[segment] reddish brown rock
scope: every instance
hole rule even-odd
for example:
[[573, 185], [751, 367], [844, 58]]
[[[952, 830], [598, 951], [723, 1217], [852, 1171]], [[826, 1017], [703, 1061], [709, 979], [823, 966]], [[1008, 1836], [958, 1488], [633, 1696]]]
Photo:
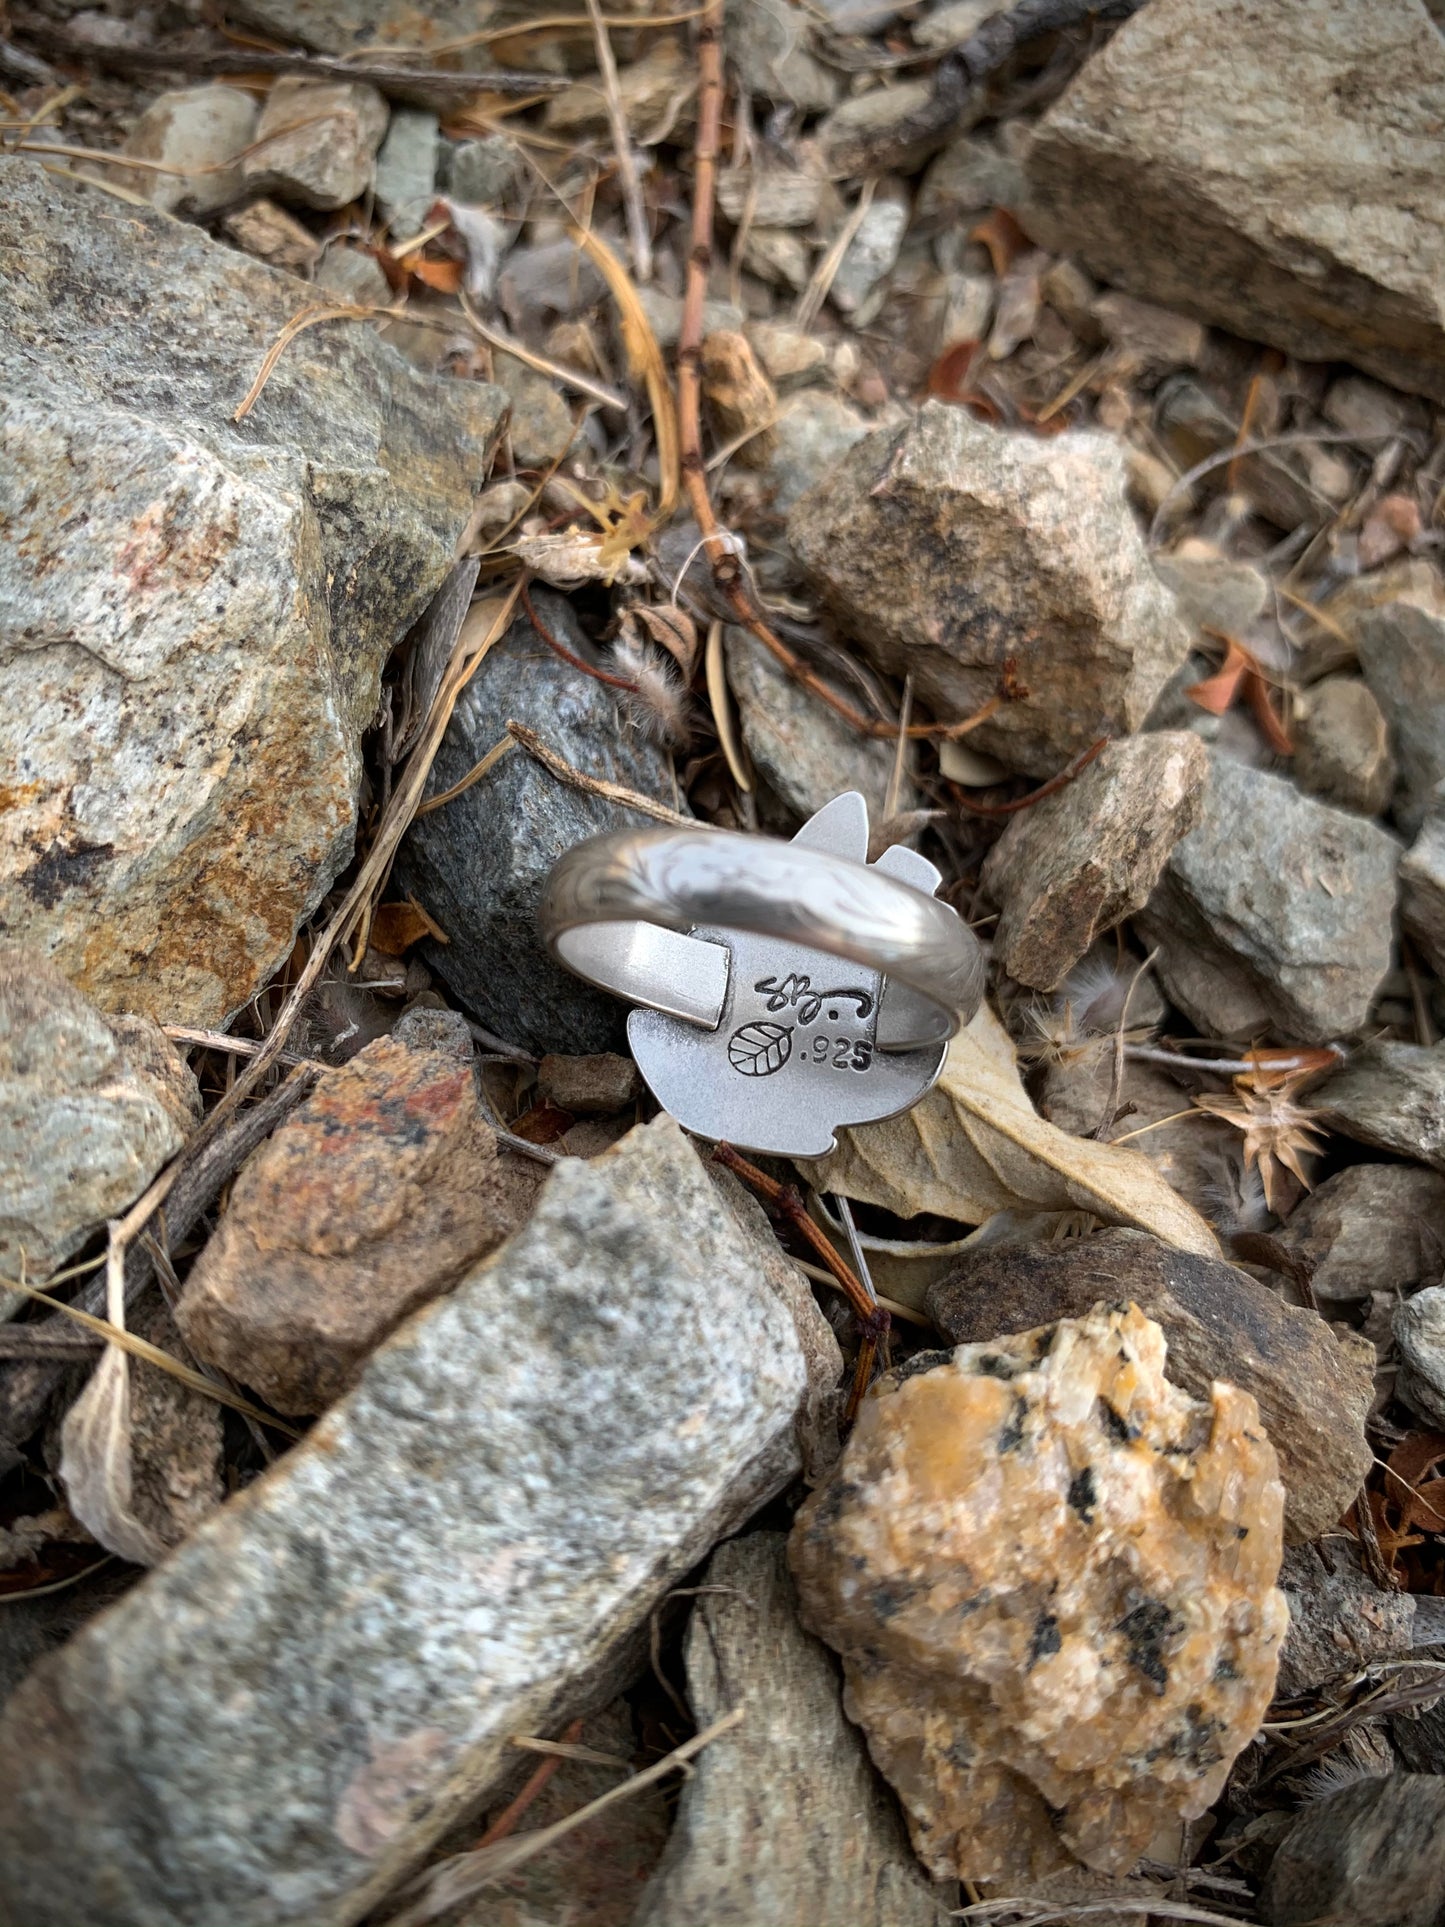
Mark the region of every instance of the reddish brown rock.
[[502, 1149], [479, 1111], [471, 1066], [447, 1050], [412, 1050], [390, 1038], [371, 1043], [353, 1061], [324, 1075], [315, 1093], [243, 1168], [222, 1225], [191, 1271], [177, 1314], [184, 1336], [199, 1356], [226, 1370], [287, 1413], [317, 1413], [351, 1386], [368, 1354], [410, 1312], [441, 1294], [523, 1223], [545, 1174], [544, 1167]]

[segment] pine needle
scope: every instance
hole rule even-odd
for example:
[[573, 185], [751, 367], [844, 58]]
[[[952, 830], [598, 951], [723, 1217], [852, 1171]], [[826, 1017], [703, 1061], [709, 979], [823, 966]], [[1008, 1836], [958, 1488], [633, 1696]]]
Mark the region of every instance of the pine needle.
[[679, 499], [681, 482], [680, 453], [676, 408], [661, 349], [635, 287], [623, 264], [598, 237], [574, 222], [569, 225], [569, 237], [586, 253], [606, 281], [617, 305], [624, 347], [632, 377], [645, 385], [652, 413], [660, 476], [660, 496], [655, 517], [659, 526], [669, 520]]
[[232, 422], [239, 423], [247, 416], [258, 400], [287, 346], [303, 331], [328, 320], [343, 319], [369, 320], [380, 314], [392, 314], [394, 310], [379, 307], [339, 304], [307, 309], [296, 315], [285, 325], [267, 353], [252, 385], [232, 416]]

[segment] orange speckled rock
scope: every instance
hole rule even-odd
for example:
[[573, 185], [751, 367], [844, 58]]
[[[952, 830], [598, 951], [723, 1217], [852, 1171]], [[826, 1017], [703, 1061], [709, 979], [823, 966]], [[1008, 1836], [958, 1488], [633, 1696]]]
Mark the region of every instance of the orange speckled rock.
[[843, 1654], [849, 1714], [863, 1726], [876, 1762], [901, 1794], [917, 1851], [933, 1874], [988, 1882], [1032, 1880], [1080, 1861], [1105, 1873], [1126, 1872], [1166, 1821], [1197, 1816], [1218, 1796], [1230, 1764], [1263, 1721], [1289, 1616], [1276, 1580], [1282, 1552], [1283, 1489], [1251, 1396], [1216, 1382], [1208, 1404], [1180, 1392], [1164, 1379], [1165, 1338], [1134, 1305], [957, 1350], [932, 1369], [881, 1381], [832, 1475], [801, 1510], [790, 1545], [805, 1623]]

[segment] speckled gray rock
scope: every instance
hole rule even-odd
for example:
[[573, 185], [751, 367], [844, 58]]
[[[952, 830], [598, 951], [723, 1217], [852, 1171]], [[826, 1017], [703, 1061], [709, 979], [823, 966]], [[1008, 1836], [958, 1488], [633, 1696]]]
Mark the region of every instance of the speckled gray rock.
[[1439, 1282], [1445, 1265], [1445, 1176], [1417, 1165], [1398, 1163], [1360, 1163], [1338, 1172], [1301, 1200], [1278, 1235], [1279, 1241], [1309, 1265], [1316, 1298], [1330, 1304], [1364, 1300], [1376, 1291], [1399, 1296]]
[[785, 0], [731, 0], [726, 10], [725, 39], [730, 59], [746, 91], [772, 101], [789, 101], [806, 112], [825, 112], [839, 97], [843, 78], [809, 51], [809, 23]]
[[176, 174], [137, 169], [113, 177], [166, 212], [203, 215], [229, 205], [246, 191], [241, 165], [225, 167], [255, 136], [258, 111], [254, 97], [238, 88], [211, 84], [167, 92], [151, 103], [129, 132], [122, 152], [170, 168], [197, 170]]
[[295, 933], [351, 855], [361, 735], [375, 710], [381, 664], [441, 582], [494, 448], [503, 403], [490, 386], [421, 378], [363, 326], [310, 329], [290, 345], [246, 419], [229, 419], [281, 328], [312, 300], [306, 286], [163, 215], [116, 204], [18, 159], [0, 161], [0, 588], [0, 756], [11, 804], [0, 823], [0, 931], [47, 951], [77, 986], [107, 1009], [140, 1009], [166, 1021], [213, 1024], [245, 1002], [289, 954]]
[[1273, 1927], [1299, 1927], [1323, 1921], [1370, 1923], [1370, 1927], [1435, 1927], [1445, 1906], [1445, 1777], [1395, 1773], [1386, 1778], [1367, 1778], [1304, 1807], [1274, 1856], [1260, 1896], [1261, 1917]]
[[[124, 1212], [181, 1144], [199, 1117], [200, 1101], [194, 1077], [155, 1024], [145, 1018], [103, 1017], [40, 954], [5, 945], [0, 951], [0, 1273], [18, 1278], [23, 1264], [30, 1283], [40, 1283], [108, 1219]], [[0, 1285], [0, 1317], [23, 1301]]]
[[1398, 773], [1394, 802], [1396, 819], [1408, 835], [1417, 831], [1429, 810], [1437, 787], [1445, 778], [1445, 600], [1428, 591], [1417, 600], [1403, 598], [1360, 611], [1352, 624], [1362, 671], [1389, 724]]
[[835, 307], [845, 315], [855, 315], [864, 310], [878, 284], [894, 267], [909, 221], [909, 205], [906, 195], [889, 195], [876, 198], [866, 211], [840, 263], [828, 296]]
[[362, 193], [372, 179], [376, 154], [389, 120], [386, 100], [375, 88], [363, 83], [309, 79], [288, 74], [277, 80], [269, 92], [255, 132], [258, 145], [241, 164], [247, 189], [318, 209], [339, 209]]
[[1321, 1043], [1350, 1035], [1365, 1023], [1374, 994], [1390, 966], [1399, 844], [1372, 821], [1307, 798], [1287, 780], [1215, 754], [1201, 822], [1175, 849], [1139, 924], [1151, 944], [1159, 945], [1158, 973], [1172, 1001], [1212, 1036], [1245, 1039], [1268, 1030], [1298, 1043]]
[[1360, 1141], [1445, 1171], [1445, 1043], [1429, 1047], [1381, 1040], [1358, 1049], [1344, 1068], [1328, 1078], [1311, 1093], [1311, 1103], [1328, 1112], [1335, 1127]]
[[1006, 660], [1029, 695], [1007, 703], [969, 742], [1020, 771], [1049, 775], [1096, 739], [1138, 729], [1165, 682], [1187, 654], [1187, 635], [1149, 561], [1125, 498], [1123, 461], [1117, 446], [1103, 434], [1079, 433], [1048, 439], [993, 429], [959, 409], [931, 400], [900, 427], [870, 435], [797, 503], [789, 519], [789, 540], [834, 618], [882, 668], [914, 674], [917, 691], [945, 720], [967, 715], [996, 695]]
[[1401, 918], [1407, 930], [1418, 942], [1438, 973], [1445, 978], [1445, 785], [1435, 792], [1431, 810], [1414, 843], [1401, 860], [1399, 873]]
[[1282, 1647], [1276, 1697], [1294, 1698], [1352, 1674], [1374, 1661], [1396, 1658], [1412, 1649], [1416, 1601], [1411, 1594], [1382, 1590], [1362, 1571], [1354, 1546], [1340, 1535], [1326, 1535], [1317, 1543], [1286, 1548], [1278, 1581], [1290, 1608], [1290, 1630]]
[[438, 116], [415, 107], [395, 106], [376, 161], [375, 187], [377, 203], [390, 222], [391, 237], [399, 242], [419, 231], [434, 196], [440, 144]]
[[33, 1674], [8, 1703], [0, 1729], [0, 1922], [46, 1927], [103, 1919], [112, 1927], [335, 1927], [357, 1921], [511, 1765], [510, 1735], [545, 1731], [611, 1694], [619, 1650], [679, 1576], [800, 1470], [796, 1424], [809, 1392], [806, 1356], [820, 1326], [836, 1370], [837, 1350], [802, 1278], [786, 1299], [763, 1260], [760, 1231], [730, 1213], [678, 1126], [666, 1119], [640, 1127], [604, 1158], [558, 1165], [528, 1226], [441, 1302], [408, 1323], [374, 1359], [357, 1387], [276, 1467], [206, 1522], [162, 1567]]
[[1012, 978], [1037, 989], [1054, 990], [1099, 936], [1145, 905], [1174, 846], [1198, 824], [1209, 773], [1209, 755], [1199, 738], [1188, 732], [1162, 732], [1126, 737], [1110, 744], [1080, 776], [1057, 795], [1014, 817], [990, 852], [981, 875], [982, 887], [1002, 911], [994, 933], [995, 952]]
[[1319, 682], [1298, 702], [1294, 723], [1295, 754], [1290, 771], [1303, 789], [1338, 807], [1373, 816], [1386, 809], [1395, 785], [1395, 768], [1385, 716], [1370, 686], [1354, 678], [1334, 675]]
[[320, 52], [337, 55], [383, 43], [413, 44], [421, 37], [451, 40], [475, 29], [477, 22], [476, 0], [428, 0], [423, 14], [412, 0], [236, 0], [228, 9], [228, 18], [257, 27], [286, 42], [299, 43]]
[[1445, 1286], [1435, 1285], [1419, 1291], [1396, 1308], [1392, 1328], [1399, 1365], [1396, 1380], [1396, 1393], [1428, 1426], [1445, 1427]]
[[1096, 53], [1041, 124], [1027, 160], [1030, 230], [1044, 245], [1073, 253], [1112, 284], [1310, 360], [1348, 359], [1394, 385], [1445, 398], [1445, 306], [1436, 269], [1445, 241], [1445, 204], [1438, 192], [1440, 119], [1445, 113], [1445, 45], [1420, 0], [1373, 0], [1367, 5], [1340, 5], [1337, 0], [1220, 0], [1203, 10], [1192, 0], [1153, 0]]
[[699, 1729], [741, 1705], [746, 1720], [707, 1749], [684, 1787], [669, 1844], [635, 1918], [635, 1927], [796, 1927], [797, 1921], [847, 1922], [849, 1927], [935, 1927], [944, 1917], [917, 1865], [895, 1804], [873, 1770], [860, 1732], [843, 1713], [841, 1680], [832, 1654], [800, 1626], [783, 1533], [759, 1532], [720, 1546], [706, 1569], [691, 1621], [686, 1644], [688, 1699]]
[[[801, 822], [845, 790], [858, 790], [867, 798], [872, 822], [881, 822], [895, 758], [893, 744], [864, 737], [788, 676], [762, 644], [739, 627], [728, 627], [725, 640], [728, 681], [737, 703], [743, 738], [755, 768], [789, 813]], [[905, 779], [897, 806], [904, 811], [918, 807], [918, 794], [912, 782]]]
[[829, 474], [852, 448], [870, 433], [872, 425], [859, 411], [841, 397], [826, 390], [806, 390], [782, 401], [775, 426], [776, 449], [765, 475], [776, 509], [789, 510], [810, 487]]
[[[625, 1049], [625, 1005], [583, 982], [549, 959], [536, 929], [536, 912], [549, 871], [564, 851], [587, 836], [639, 824], [637, 814], [563, 784], [526, 753], [514, 747], [488, 775], [452, 802], [416, 820], [398, 856], [397, 877], [446, 931], [450, 943], [425, 945], [426, 961], [486, 1026], [527, 1049], [579, 1054]], [[620, 724], [613, 691], [552, 654], [523, 613], [496, 646], [462, 695], [436, 760], [429, 789], [435, 794], [461, 779], [503, 737], [509, 719], [530, 726], [576, 769], [674, 803], [664, 755]], [[539, 615], [558, 639], [585, 658], [593, 653], [564, 597], [534, 587], [531, 596]]]

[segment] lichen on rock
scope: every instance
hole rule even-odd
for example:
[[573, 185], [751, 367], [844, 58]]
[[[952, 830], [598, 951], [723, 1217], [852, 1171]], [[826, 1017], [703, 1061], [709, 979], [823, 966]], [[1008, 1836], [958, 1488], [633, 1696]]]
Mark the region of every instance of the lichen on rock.
[[930, 1370], [893, 1373], [874, 1389], [839, 1465], [801, 1511], [790, 1546], [805, 1622], [843, 1655], [849, 1714], [863, 1726], [875, 1761], [901, 1794], [916, 1849], [932, 1874], [987, 1882], [1033, 1880], [1080, 1861], [1102, 1872], [1125, 1873], [1164, 1822], [1200, 1815], [1219, 1794], [1231, 1763], [1257, 1730], [1270, 1698], [1289, 1614], [1275, 1583], [1282, 1551], [1283, 1488], [1252, 1397], [1221, 1382], [1202, 1403], [1167, 1383], [1163, 1332], [1133, 1305], [958, 1349]]

